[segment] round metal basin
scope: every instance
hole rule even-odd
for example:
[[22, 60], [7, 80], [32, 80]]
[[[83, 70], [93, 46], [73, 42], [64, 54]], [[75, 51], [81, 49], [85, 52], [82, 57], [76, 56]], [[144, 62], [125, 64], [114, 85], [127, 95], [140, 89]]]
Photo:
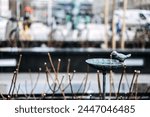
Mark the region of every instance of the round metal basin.
[[113, 59], [99, 58], [95, 58], [91, 59], [87, 59], [86, 62], [88, 64], [92, 67], [98, 70], [107, 71], [112, 70], [123, 67], [123, 64], [118, 61], [119, 60]]

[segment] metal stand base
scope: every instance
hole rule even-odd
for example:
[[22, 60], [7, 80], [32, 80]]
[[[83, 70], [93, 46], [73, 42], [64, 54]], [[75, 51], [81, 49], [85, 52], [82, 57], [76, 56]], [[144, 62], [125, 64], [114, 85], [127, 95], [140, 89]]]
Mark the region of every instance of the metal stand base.
[[103, 71], [103, 92], [102, 99], [105, 100], [106, 92], [106, 72]]

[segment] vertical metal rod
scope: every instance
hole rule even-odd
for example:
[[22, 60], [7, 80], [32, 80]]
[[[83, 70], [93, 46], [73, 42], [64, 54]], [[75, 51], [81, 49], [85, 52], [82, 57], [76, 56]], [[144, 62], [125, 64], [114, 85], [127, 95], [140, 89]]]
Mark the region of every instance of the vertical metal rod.
[[103, 71], [103, 94], [102, 99], [105, 100], [106, 92], [106, 88], [105, 90], [106, 86], [106, 73], [107, 72]]
[[98, 69], [97, 74], [97, 79], [99, 92], [99, 99], [101, 99], [101, 85], [99, 73], [100, 74], [99, 70]]
[[129, 90], [129, 94], [128, 98], [129, 100], [130, 96], [132, 96], [133, 85], [137, 72], [138, 71], [134, 70], [133, 76], [130, 86]]
[[109, 97], [111, 100], [112, 92], [112, 82], [113, 84], [112, 77], [112, 70], [110, 70], [109, 80], [110, 84], [110, 88]]
[[138, 70], [136, 75], [135, 84], [134, 82], [135, 86], [135, 100], [137, 100], [138, 87], [138, 77], [140, 73], [140, 71]]

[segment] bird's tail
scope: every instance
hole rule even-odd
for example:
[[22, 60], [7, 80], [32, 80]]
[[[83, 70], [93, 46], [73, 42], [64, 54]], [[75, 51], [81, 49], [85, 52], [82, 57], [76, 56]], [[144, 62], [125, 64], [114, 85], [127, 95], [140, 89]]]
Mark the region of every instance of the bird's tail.
[[131, 54], [127, 54], [126, 56], [127, 58], [131, 57]]

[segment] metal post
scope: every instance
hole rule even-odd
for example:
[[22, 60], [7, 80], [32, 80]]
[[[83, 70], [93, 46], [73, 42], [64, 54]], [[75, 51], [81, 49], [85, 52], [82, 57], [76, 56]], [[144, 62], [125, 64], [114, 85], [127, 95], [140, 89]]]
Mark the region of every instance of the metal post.
[[102, 99], [105, 100], [106, 92], [106, 73], [107, 72], [103, 71], [103, 94]]

